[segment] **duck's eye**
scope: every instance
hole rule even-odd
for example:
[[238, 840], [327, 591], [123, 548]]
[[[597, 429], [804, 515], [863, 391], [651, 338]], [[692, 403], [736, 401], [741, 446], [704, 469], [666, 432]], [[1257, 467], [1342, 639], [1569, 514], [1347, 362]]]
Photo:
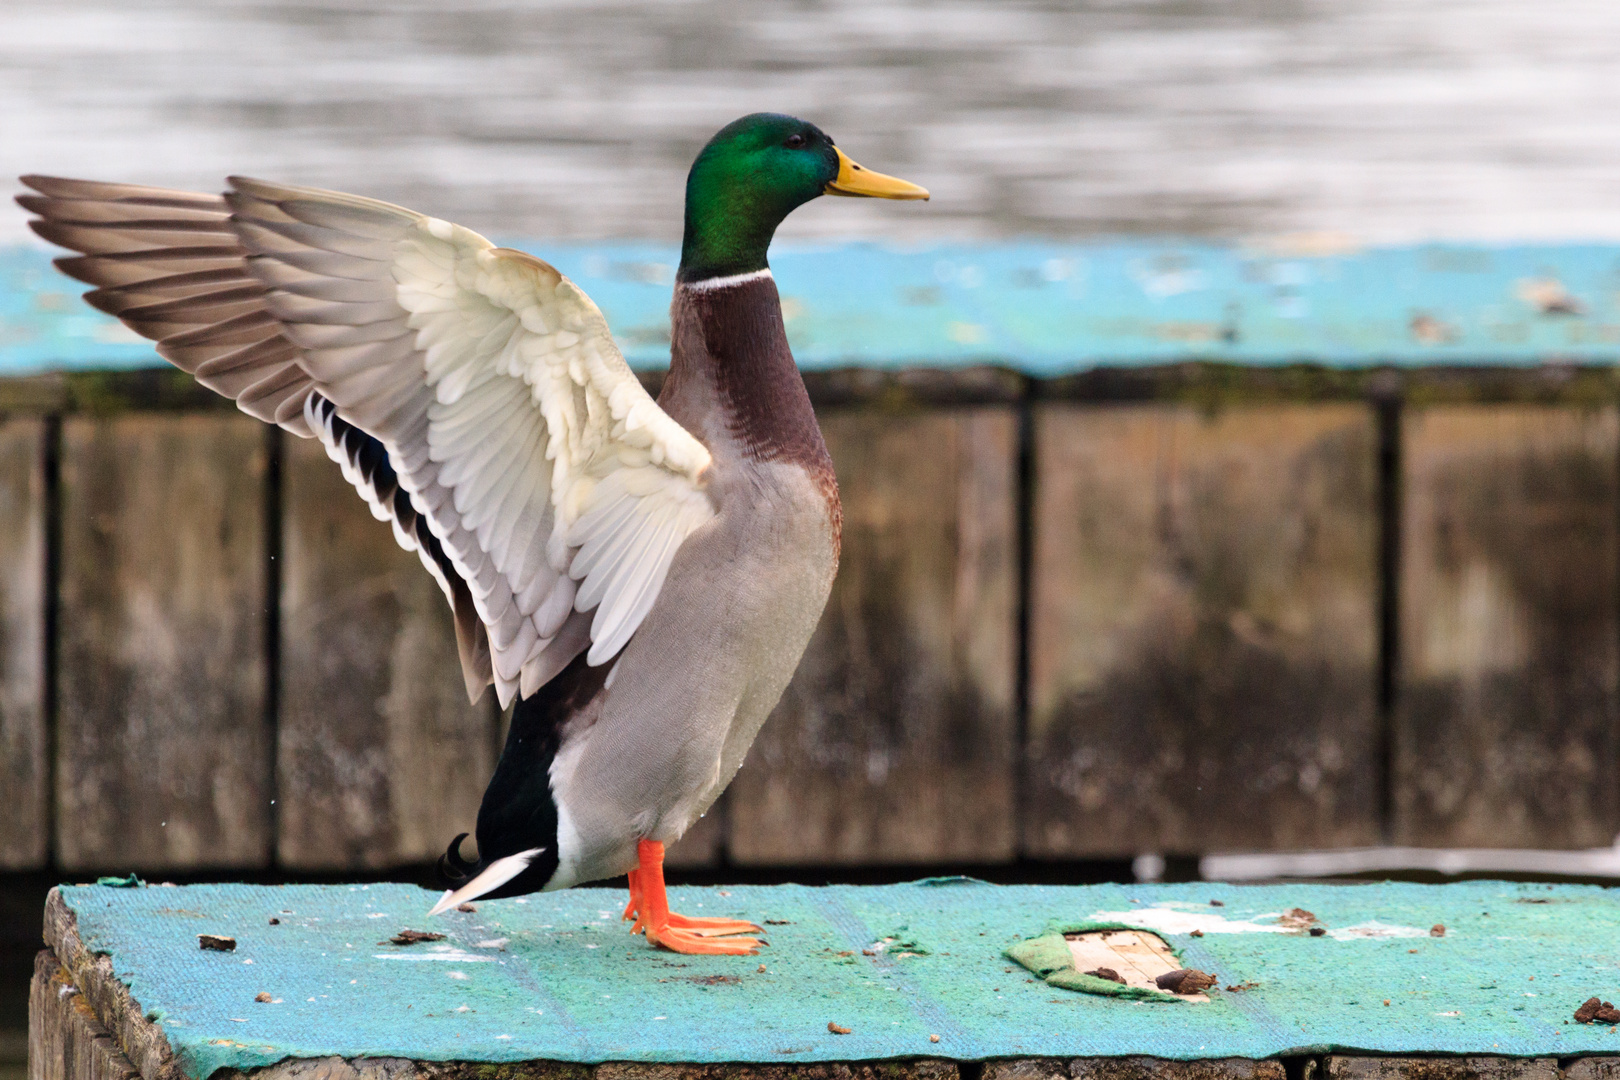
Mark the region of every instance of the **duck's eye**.
[[806, 145], [807, 141], [804, 135], [796, 133], [788, 137], [785, 143], [786, 148], [797, 149], [802, 148]]

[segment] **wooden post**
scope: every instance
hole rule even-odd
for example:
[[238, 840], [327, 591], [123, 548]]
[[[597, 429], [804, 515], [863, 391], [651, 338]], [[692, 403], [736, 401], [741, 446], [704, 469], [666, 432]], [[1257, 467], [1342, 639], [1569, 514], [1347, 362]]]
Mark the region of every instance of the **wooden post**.
[[1440, 407], [1411, 411], [1403, 422], [1403, 536], [1400, 583], [1400, 663], [1395, 735], [1395, 838], [1402, 843], [1441, 846], [1607, 847], [1620, 825], [1620, 801], [1616, 793], [1617, 635], [1617, 459], [1620, 455], [1620, 426], [1614, 409], [1505, 405]]
[[57, 845], [63, 868], [142, 868], [263, 867], [269, 851], [270, 795], [263, 628], [266, 623], [264, 517], [265, 437], [260, 423], [242, 416], [134, 414], [105, 419], [69, 419], [63, 426]]
[[492, 687], [476, 705], [467, 701], [448, 602], [416, 553], [399, 548], [388, 523], [379, 522], [315, 440], [288, 438], [284, 444], [284, 534], [278, 770], [279, 814], [278, 856], [283, 864], [301, 869], [374, 867], [429, 861], [441, 855], [454, 834], [473, 831], [481, 793], [493, 769], [496, 716]]
[[827, 610], [783, 702], [766, 725], [730, 793], [729, 852], [743, 863], [994, 861], [1013, 856], [1016, 632], [1016, 415], [1009, 407], [982, 407], [894, 415], [880, 411], [830, 410], [820, 420], [838, 472], [843, 504], [843, 559]]
[[1361, 405], [1245, 407], [1210, 415], [1179, 405], [1096, 407], [1052, 403], [1036, 410], [1033, 561], [1030, 594], [1030, 708], [1024, 812], [1024, 850], [1040, 858], [1061, 858], [1366, 844], [1379, 838], [1377, 441], [1373, 413]]
[[44, 477], [44, 423], [35, 419], [0, 420], [0, 790], [0, 869], [15, 870], [42, 868], [47, 857], [47, 739], [45, 725], [45, 620], [46, 584]]

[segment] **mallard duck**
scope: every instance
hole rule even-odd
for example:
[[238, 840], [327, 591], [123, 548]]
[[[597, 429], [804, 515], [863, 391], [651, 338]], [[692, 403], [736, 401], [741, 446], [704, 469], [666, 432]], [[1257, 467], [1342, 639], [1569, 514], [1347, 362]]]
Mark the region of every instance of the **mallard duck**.
[[463, 859], [458, 835], [439, 864], [448, 888], [432, 915], [472, 899], [512, 896], [629, 874], [628, 920], [654, 944], [685, 953], [745, 954], [758, 949], [753, 922], [683, 917], [668, 910], [662, 855], [725, 789], [792, 675], [826, 602], [840, 553], [841, 508], [832, 464], [789, 347], [766, 253], [777, 227], [792, 210], [823, 194], [926, 200], [926, 189], [858, 166], [816, 125], [785, 115], [752, 114], [727, 125], [700, 151], [687, 177], [684, 239], [671, 310], [671, 367], [656, 403], [630, 371], [594, 302], [548, 263], [443, 220], [360, 196], [234, 177], [223, 196], [32, 175], [22, 181], [37, 193], [18, 196], [39, 236], [81, 254], [56, 261], [64, 272], [95, 287], [85, 299], [156, 342], [159, 353], [252, 415], [319, 441], [403, 547], [417, 552], [450, 601], [467, 692], [475, 701], [492, 683], [503, 709], [516, 700], [508, 738], [476, 818], [477, 861]]

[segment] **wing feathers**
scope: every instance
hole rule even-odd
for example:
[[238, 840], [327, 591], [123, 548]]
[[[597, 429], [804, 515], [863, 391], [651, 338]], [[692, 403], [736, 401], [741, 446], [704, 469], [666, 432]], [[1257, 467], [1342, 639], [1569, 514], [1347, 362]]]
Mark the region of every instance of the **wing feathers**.
[[58, 261], [64, 272], [95, 287], [88, 300], [158, 342], [158, 351], [248, 412], [320, 440], [377, 517], [391, 522], [400, 545], [417, 551], [451, 602], [469, 694], [494, 680], [502, 701], [534, 690], [587, 647], [591, 664], [605, 663], [626, 644], [655, 601], [676, 551], [715, 511], [703, 485], [709, 452], [656, 406], [624, 363], [595, 304], [550, 265], [452, 224], [373, 200], [237, 177], [224, 197], [33, 176], [21, 203], [36, 215], [35, 232], [80, 254]]

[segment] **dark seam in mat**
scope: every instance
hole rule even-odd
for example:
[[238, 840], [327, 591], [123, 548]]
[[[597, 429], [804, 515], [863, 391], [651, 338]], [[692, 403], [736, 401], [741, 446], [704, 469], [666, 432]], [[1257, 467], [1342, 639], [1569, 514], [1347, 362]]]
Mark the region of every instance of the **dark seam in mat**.
[[[972, 1059], [982, 1057], [983, 1051], [975, 1037], [955, 1020], [944, 1007], [925, 992], [919, 983], [900, 967], [893, 958], [884, 954], [870, 959], [881, 970], [892, 972], [894, 984], [912, 1012], [942, 1038], [940, 1049], [941, 1056]], [[818, 891], [812, 894], [812, 902], [825, 919], [843, 938], [846, 945], [858, 953], [869, 948], [876, 938], [865, 924], [832, 891]]]

